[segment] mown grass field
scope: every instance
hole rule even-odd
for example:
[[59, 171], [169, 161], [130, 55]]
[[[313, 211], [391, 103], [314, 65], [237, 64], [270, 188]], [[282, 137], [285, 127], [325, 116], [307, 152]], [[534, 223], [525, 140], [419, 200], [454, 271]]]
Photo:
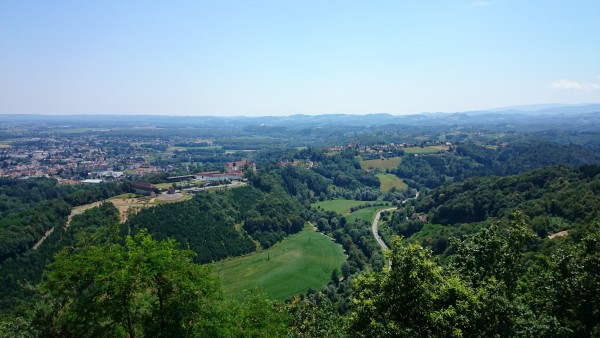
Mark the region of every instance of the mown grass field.
[[401, 161], [401, 157], [394, 157], [387, 159], [382, 159], [366, 160], [360, 161], [360, 165], [363, 170], [367, 170], [373, 168], [383, 170], [387, 170], [396, 169]]
[[419, 147], [415, 147], [405, 148], [403, 149], [406, 154], [430, 154], [437, 153], [448, 150], [448, 146], [442, 145], [438, 146], [433, 146]]
[[160, 189], [164, 189], [165, 190], [172, 186], [172, 183], [156, 183], [158, 184], [154, 184], [154, 186]]
[[333, 269], [339, 269], [345, 259], [345, 255], [341, 246], [335, 243], [329, 238], [308, 227], [299, 233], [291, 236], [267, 250], [241, 257], [232, 258], [211, 264], [213, 273], [221, 279], [223, 293], [226, 298], [243, 299], [244, 290], [258, 289], [266, 294], [270, 299], [283, 300], [296, 294], [304, 292], [311, 288], [319, 290], [329, 282]]
[[363, 221], [371, 222], [375, 216], [376, 212], [380, 209], [381, 209], [386, 207], [378, 206], [373, 206], [375, 207], [370, 207], [358, 210], [350, 214], [345, 217], [348, 223], [354, 222], [358, 219], [365, 220]]
[[377, 177], [379, 178], [380, 182], [380, 191], [384, 193], [387, 192], [394, 187], [398, 189], [399, 190], [405, 190], [407, 187], [406, 183], [403, 182], [403, 180], [395, 175], [391, 174], [378, 174]]
[[356, 206], [367, 203], [369, 202], [362, 201], [342, 199], [337, 199], [335, 200], [330, 200], [313, 203], [311, 207], [315, 208], [319, 206], [323, 209], [327, 211], [333, 211], [342, 215], [346, 215], [346, 214], [350, 213], [350, 207]]

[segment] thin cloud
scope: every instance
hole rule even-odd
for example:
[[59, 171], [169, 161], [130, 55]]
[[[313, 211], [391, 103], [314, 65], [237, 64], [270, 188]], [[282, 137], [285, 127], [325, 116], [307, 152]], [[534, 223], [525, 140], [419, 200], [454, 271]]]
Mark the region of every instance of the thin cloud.
[[600, 90], [600, 84], [596, 83], [569, 80], [565, 79], [561, 79], [553, 82], [550, 84], [551, 88], [555, 89], [578, 90]]
[[483, 7], [490, 6], [494, 4], [492, 1], [474, 1], [469, 4], [469, 7]]

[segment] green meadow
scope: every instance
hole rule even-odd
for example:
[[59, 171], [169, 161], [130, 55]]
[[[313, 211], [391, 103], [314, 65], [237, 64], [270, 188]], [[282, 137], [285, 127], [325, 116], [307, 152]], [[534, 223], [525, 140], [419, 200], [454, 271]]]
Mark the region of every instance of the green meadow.
[[263, 292], [271, 299], [284, 300], [296, 294], [305, 292], [310, 288], [319, 290], [329, 282], [333, 270], [340, 267], [345, 260], [345, 255], [341, 246], [335, 243], [329, 238], [308, 227], [299, 233], [291, 236], [267, 250], [240, 257], [231, 258], [211, 264], [213, 272], [221, 279], [224, 297], [241, 300], [245, 290], [252, 290], [257, 289]]
[[391, 189], [395, 187], [399, 190], [405, 190], [407, 187], [406, 183], [404, 183], [402, 179], [393, 174], [378, 174], [377, 177], [379, 178], [380, 182], [380, 191], [384, 193], [388, 192]]
[[448, 150], [448, 146], [427, 146], [423, 147], [415, 147], [405, 148], [403, 149], [406, 155], [407, 154], [430, 154], [439, 153]]
[[361, 169], [366, 170], [373, 168], [383, 170], [391, 170], [397, 168], [401, 161], [401, 157], [392, 157], [394, 158], [382, 159], [364, 160], [360, 162]]
[[370, 223], [374, 218], [377, 211], [383, 208], [385, 208], [381, 206], [373, 206], [375, 207], [370, 207], [358, 210], [350, 214], [345, 217], [348, 223], [350, 223], [354, 222], [358, 219], [363, 220]]
[[356, 206], [370, 202], [354, 200], [340, 199], [336, 199], [334, 200], [329, 200], [313, 203], [312, 206], [313, 208], [320, 207], [327, 211], [333, 211], [342, 215], [350, 214], [350, 208]]

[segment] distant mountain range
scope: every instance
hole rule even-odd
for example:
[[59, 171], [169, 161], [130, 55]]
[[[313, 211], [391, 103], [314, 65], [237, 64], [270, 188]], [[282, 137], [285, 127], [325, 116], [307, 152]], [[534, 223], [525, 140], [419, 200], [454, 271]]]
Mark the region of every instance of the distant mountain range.
[[350, 127], [369, 127], [387, 125], [428, 126], [476, 126], [493, 125], [497, 127], [501, 125], [517, 128], [524, 125], [551, 126], [559, 127], [564, 124], [586, 128], [600, 126], [600, 104], [571, 105], [551, 104], [516, 106], [486, 110], [449, 113], [438, 112], [407, 115], [376, 114], [360, 115], [335, 114], [319, 115], [303, 115], [248, 117], [181, 116], [135, 115], [0, 115], [0, 123], [43, 123], [49, 126], [58, 126], [72, 124], [81, 124], [110, 127], [129, 127], [133, 126], [167, 128], [243, 128], [251, 126], [255, 128], [270, 128], [274, 127], [296, 129], [303, 128]]

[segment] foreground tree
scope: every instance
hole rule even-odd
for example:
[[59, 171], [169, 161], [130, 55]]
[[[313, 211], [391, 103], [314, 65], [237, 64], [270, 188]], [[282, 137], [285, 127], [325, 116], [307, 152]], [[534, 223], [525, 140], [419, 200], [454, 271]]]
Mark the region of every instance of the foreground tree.
[[531, 289], [526, 278], [521, 278], [525, 272], [523, 251], [532, 238], [532, 233], [527, 228], [521, 214], [516, 212], [513, 225], [503, 230], [493, 225], [476, 234], [454, 242], [452, 246], [453, 254], [450, 258], [450, 265], [442, 266], [432, 258], [430, 251], [417, 244], [404, 244], [401, 238], [397, 237], [393, 240], [393, 249], [390, 255], [393, 264], [391, 269], [378, 273], [368, 272], [356, 279], [354, 300], [355, 309], [349, 320], [349, 332], [354, 336], [435, 337], [528, 336], [549, 333], [553, 327], [547, 316], [533, 313], [531, 304], [521, 296]]
[[393, 250], [390, 255], [393, 265], [391, 270], [385, 270], [380, 273], [368, 272], [355, 279], [355, 293], [353, 297], [354, 310], [349, 319], [348, 330], [351, 336], [364, 337], [429, 337], [436, 336], [441, 337], [462, 336], [462, 332], [468, 323], [467, 312], [474, 300], [471, 292], [456, 278], [450, 275], [444, 275], [441, 269], [432, 259], [429, 251], [416, 244], [404, 245], [400, 236], [393, 239]]
[[215, 309], [214, 302], [218, 295], [218, 284], [206, 268], [192, 262], [192, 253], [188, 250], [179, 250], [174, 240], [157, 242], [147, 232], [143, 231], [134, 237], [126, 237], [124, 245], [112, 241], [62, 250], [51, 265], [39, 287], [43, 301], [37, 310], [38, 326], [42, 328], [42, 335], [51, 336], [80, 337], [110, 336], [115, 337], [158, 336], [162, 337], [187, 336], [200, 326], [210, 330]]

